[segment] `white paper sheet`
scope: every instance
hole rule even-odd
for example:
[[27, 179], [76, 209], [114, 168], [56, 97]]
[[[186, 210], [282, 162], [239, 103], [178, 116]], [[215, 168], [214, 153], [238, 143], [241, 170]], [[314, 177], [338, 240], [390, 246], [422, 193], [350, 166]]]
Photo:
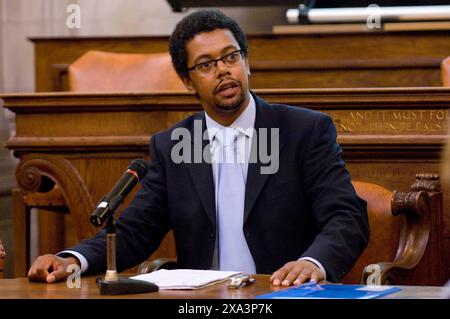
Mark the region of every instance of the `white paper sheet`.
[[154, 272], [138, 275], [130, 278], [151, 282], [157, 285], [160, 290], [169, 289], [197, 289], [205, 287], [212, 284], [224, 281], [236, 275], [241, 274], [241, 272], [225, 271], [203, 270], [180, 269], [170, 270], [163, 269]]

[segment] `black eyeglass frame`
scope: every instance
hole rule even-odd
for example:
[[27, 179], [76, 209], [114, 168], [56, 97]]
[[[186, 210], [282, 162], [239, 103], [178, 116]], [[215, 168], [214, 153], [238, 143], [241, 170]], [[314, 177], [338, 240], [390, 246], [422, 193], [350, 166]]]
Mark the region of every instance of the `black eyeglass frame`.
[[218, 62], [221, 61], [226, 65], [228, 64], [222, 60], [229, 56], [238, 53], [240, 53], [243, 58], [246, 56], [246, 50], [240, 49], [238, 49], [223, 56], [217, 59], [213, 59], [200, 63], [197, 64], [187, 69], [190, 71], [196, 71], [198, 66], [210, 63], [213, 63], [213, 66], [216, 67]]

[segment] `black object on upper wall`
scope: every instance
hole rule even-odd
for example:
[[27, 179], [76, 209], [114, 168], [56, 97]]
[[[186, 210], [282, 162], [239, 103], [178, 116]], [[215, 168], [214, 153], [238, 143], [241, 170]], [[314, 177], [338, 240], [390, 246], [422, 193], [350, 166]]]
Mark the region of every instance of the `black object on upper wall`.
[[183, 9], [199, 7], [229, 7], [252, 6], [277, 6], [296, 7], [301, 4], [308, 6], [313, 3], [312, 8], [333, 8], [356, 7], [366, 7], [372, 4], [376, 4], [382, 7], [389, 6], [411, 6], [434, 5], [448, 5], [450, 0], [369, 0], [364, 0], [360, 1], [350, 0], [344, 2], [341, 0], [318, 0], [314, 1], [308, 0], [238, 0], [217, 0], [213, 1], [207, 0], [167, 0], [171, 6], [173, 11], [178, 12], [182, 11]]

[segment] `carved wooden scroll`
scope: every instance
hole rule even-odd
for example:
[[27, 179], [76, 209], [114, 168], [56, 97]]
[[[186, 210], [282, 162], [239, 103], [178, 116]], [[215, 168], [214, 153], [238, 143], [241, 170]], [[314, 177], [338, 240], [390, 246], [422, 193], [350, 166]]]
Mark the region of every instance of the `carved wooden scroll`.
[[[392, 212], [393, 216], [403, 217], [403, 220], [397, 253], [392, 262], [381, 262], [377, 263], [380, 278], [378, 282], [382, 284], [398, 284], [400, 278], [404, 279], [414, 273], [414, 269], [421, 263], [428, 262], [423, 260], [426, 251], [432, 263], [439, 265], [440, 254], [440, 250], [435, 247], [430, 247], [431, 239], [431, 235], [436, 236], [437, 229], [436, 228], [439, 223], [436, 218], [442, 209], [442, 195], [438, 175], [432, 174], [417, 174], [415, 183], [411, 187], [411, 192], [404, 192], [394, 191], [392, 199]], [[366, 284], [373, 274], [374, 268], [372, 264], [365, 267], [362, 276], [361, 283]], [[429, 271], [430, 276], [437, 276], [438, 272]], [[428, 265], [431, 271], [434, 266]]]
[[[46, 196], [41, 196], [42, 201], [47, 205], [57, 205], [64, 204], [69, 208], [70, 212], [76, 220], [85, 220], [88, 213], [93, 211], [94, 207], [94, 203], [84, 182], [73, 165], [67, 160], [61, 157], [55, 157], [42, 158], [24, 157], [21, 161], [16, 170], [16, 179], [19, 186], [25, 194], [24, 199], [27, 200], [27, 196], [30, 196], [30, 201], [36, 202], [36, 197], [33, 198], [33, 193], [48, 194], [47, 199], [52, 198], [56, 200], [45, 200]], [[95, 227], [87, 223], [75, 223], [78, 238], [85, 238], [91, 236], [96, 233]], [[61, 197], [64, 199], [64, 203], [59, 202]]]

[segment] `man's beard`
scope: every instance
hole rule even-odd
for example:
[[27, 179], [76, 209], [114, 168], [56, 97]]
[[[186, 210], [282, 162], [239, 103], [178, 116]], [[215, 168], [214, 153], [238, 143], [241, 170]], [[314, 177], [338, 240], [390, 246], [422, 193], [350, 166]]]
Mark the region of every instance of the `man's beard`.
[[224, 113], [231, 113], [235, 112], [240, 109], [243, 105], [242, 105], [245, 100], [244, 91], [243, 93], [242, 87], [240, 83], [238, 83], [239, 87], [239, 92], [232, 99], [228, 99], [224, 102], [223, 98], [219, 97], [216, 95], [214, 95], [214, 103], [218, 111]]

